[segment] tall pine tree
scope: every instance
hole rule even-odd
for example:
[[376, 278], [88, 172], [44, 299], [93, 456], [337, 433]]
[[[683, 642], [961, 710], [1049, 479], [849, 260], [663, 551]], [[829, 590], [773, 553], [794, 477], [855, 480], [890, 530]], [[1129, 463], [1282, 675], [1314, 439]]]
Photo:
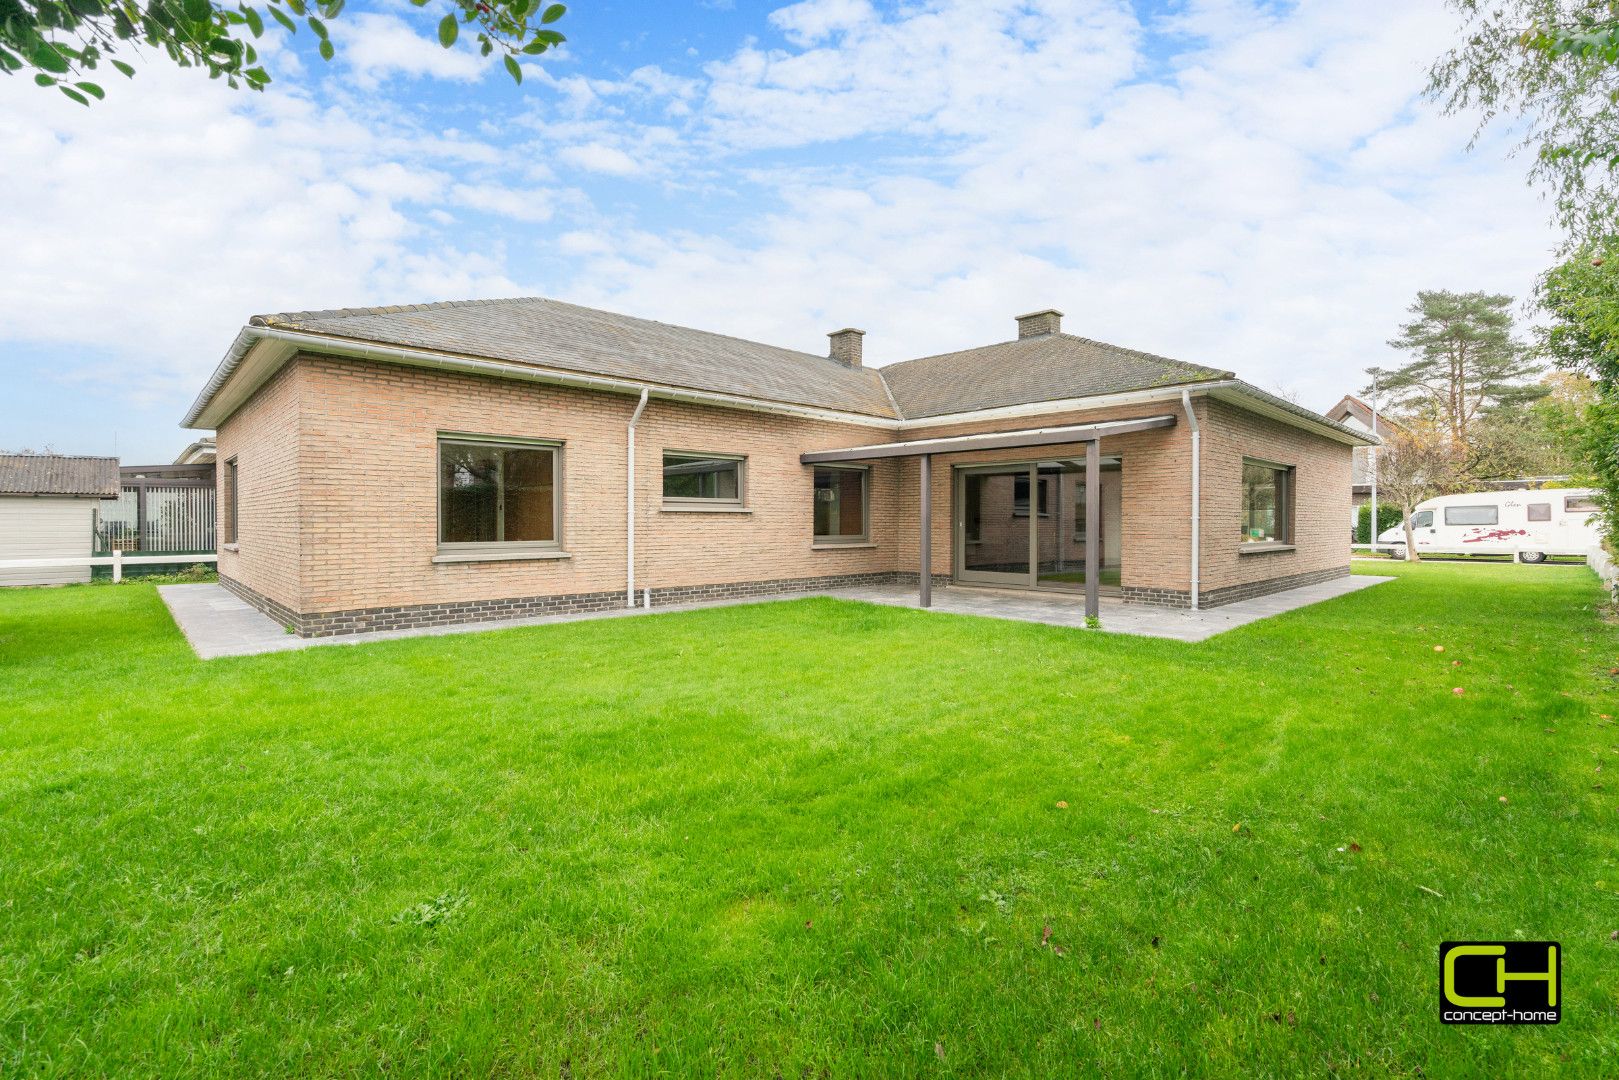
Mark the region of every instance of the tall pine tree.
[[1493, 408], [1526, 404], [1546, 394], [1545, 388], [1527, 382], [1542, 370], [1513, 336], [1512, 297], [1480, 292], [1461, 293], [1422, 290], [1409, 310], [1414, 318], [1401, 326], [1399, 335], [1389, 342], [1391, 347], [1410, 353], [1413, 359], [1385, 374], [1380, 387], [1395, 407], [1432, 420], [1446, 434], [1457, 452], [1468, 449], [1473, 425]]

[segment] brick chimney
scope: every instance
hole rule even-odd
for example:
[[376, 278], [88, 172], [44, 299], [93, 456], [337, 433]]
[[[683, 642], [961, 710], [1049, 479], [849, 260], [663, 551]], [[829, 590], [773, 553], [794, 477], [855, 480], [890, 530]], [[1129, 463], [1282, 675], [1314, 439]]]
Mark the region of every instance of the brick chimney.
[[1019, 339], [1056, 334], [1060, 333], [1060, 323], [1063, 312], [1053, 309], [1047, 309], [1016, 317]]
[[857, 368], [862, 366], [862, 341], [865, 331], [853, 328], [847, 328], [829, 333], [831, 358], [847, 366]]

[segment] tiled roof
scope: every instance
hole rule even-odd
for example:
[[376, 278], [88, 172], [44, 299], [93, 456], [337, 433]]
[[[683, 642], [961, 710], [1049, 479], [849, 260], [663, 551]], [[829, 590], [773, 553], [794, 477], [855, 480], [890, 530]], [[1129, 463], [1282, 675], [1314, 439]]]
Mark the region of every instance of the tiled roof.
[[1114, 346], [1077, 336], [1058, 333], [1026, 338], [893, 364], [880, 370], [906, 420], [968, 411], [1158, 388], [1232, 378], [1232, 373]]
[[1061, 333], [1045, 334], [873, 368], [850, 367], [828, 357], [541, 298], [516, 298], [256, 315], [238, 338], [183, 422], [189, 427], [200, 418], [253, 346], [255, 328], [300, 332], [329, 338], [619, 380], [626, 383], [732, 396], [777, 405], [818, 408], [900, 422], [973, 411], [1141, 391], [1216, 384], [1314, 425], [1361, 438], [1359, 434], [1324, 416], [1234, 380], [1232, 373]]
[[891, 418], [896, 416], [881, 378], [873, 369], [851, 368], [832, 358], [537, 297], [260, 315], [250, 320], [252, 325], [290, 329], [550, 368]]
[[64, 495], [115, 498], [120, 494], [120, 474], [118, 458], [53, 455], [0, 455], [0, 495]]

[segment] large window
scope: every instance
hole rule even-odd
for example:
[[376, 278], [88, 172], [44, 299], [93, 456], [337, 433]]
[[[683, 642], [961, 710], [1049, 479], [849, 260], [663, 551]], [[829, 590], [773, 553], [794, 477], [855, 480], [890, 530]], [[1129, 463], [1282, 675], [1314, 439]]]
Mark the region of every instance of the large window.
[[663, 456], [663, 498], [667, 504], [696, 506], [710, 504], [740, 506], [742, 502], [744, 459], [736, 456], [666, 451]]
[[225, 501], [223, 527], [223, 543], [236, 544], [238, 540], [238, 459], [233, 457], [225, 462], [224, 475]]
[[1245, 460], [1242, 473], [1242, 542], [1247, 543], [1291, 543], [1292, 468], [1280, 465]]
[[1594, 512], [1599, 508], [1594, 497], [1577, 495], [1573, 496], [1565, 496], [1564, 501], [1565, 512], [1579, 513]]
[[1529, 503], [1526, 508], [1527, 520], [1531, 522], [1549, 522], [1551, 518], [1551, 503]]
[[1475, 506], [1448, 506], [1443, 509], [1444, 524], [1448, 526], [1478, 526], [1498, 524], [1498, 508], [1493, 505], [1477, 505]]
[[842, 542], [865, 541], [868, 536], [867, 510], [869, 473], [867, 469], [817, 466], [814, 471], [814, 539], [818, 542]]
[[495, 442], [462, 438], [444, 438], [439, 442], [439, 543], [448, 546], [524, 543], [552, 546], [558, 544], [558, 481], [559, 447], [553, 444]]

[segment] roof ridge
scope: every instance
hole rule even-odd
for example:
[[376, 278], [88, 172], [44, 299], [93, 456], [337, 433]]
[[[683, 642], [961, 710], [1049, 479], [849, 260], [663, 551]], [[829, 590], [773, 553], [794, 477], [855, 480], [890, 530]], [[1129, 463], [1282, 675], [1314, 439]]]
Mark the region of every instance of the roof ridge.
[[1234, 372], [1114, 344], [1097, 339], [1065, 332], [1053, 334], [1040, 334], [922, 356], [885, 365], [884, 369], [898, 368], [928, 360], [980, 351], [985, 349], [1024, 345], [1047, 341], [1054, 337], [1065, 338], [1155, 362], [1175, 365], [1182, 368], [1210, 373], [1210, 377], [1223, 378], [1235, 378]]
[[272, 326], [277, 322], [316, 318], [339, 318], [435, 310], [449, 308], [490, 305], [516, 301], [535, 300], [545, 301], [549, 298], [535, 296], [512, 297], [454, 300], [409, 304], [308, 310], [254, 315], [249, 320], [249, 325]]
[[118, 455], [38, 453], [0, 453], [0, 457], [7, 458], [18, 458], [32, 460], [58, 459], [79, 460], [119, 460]]

